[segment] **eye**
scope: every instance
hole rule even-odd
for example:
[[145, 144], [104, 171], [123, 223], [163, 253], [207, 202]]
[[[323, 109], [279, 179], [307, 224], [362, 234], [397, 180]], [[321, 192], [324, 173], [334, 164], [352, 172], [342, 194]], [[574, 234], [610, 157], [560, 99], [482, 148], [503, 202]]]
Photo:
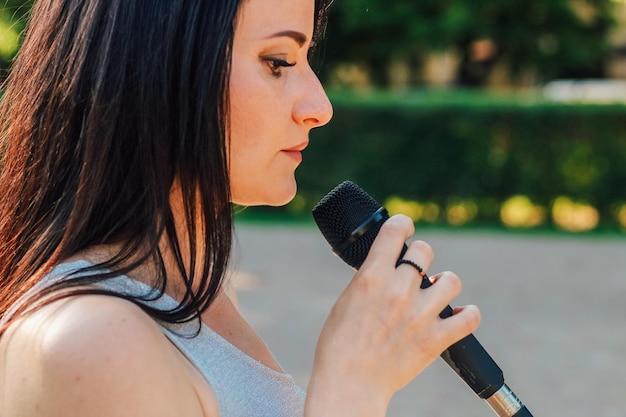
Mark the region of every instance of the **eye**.
[[291, 63], [283, 59], [272, 57], [263, 57], [262, 59], [268, 66], [273, 76], [277, 78], [280, 78], [282, 74], [282, 68], [288, 67], [292, 67], [296, 65], [296, 62]]

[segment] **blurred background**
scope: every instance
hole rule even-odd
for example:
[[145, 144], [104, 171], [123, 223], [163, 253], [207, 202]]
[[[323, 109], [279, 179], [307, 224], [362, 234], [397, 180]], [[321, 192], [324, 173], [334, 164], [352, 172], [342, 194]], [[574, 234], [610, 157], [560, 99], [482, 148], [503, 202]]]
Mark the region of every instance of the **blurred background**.
[[[331, 5], [325, 39], [312, 54], [312, 60], [335, 106], [335, 116], [329, 128], [315, 130], [303, 164], [298, 171], [299, 195], [289, 206], [278, 209], [257, 208], [245, 210], [240, 217], [308, 217], [311, 207], [332, 187], [345, 179], [352, 179], [395, 212], [404, 212], [423, 225], [467, 226], [480, 225], [521, 229], [557, 229], [571, 232], [620, 231], [626, 227], [626, 31], [626, 3], [622, 0], [392, 0], [337, 0]], [[0, 75], [4, 78], [18, 47], [33, 0], [4, 0], [0, 12]]]
[[[437, 255], [432, 271], [451, 269], [464, 279], [464, 292], [455, 304], [478, 303], [484, 316], [477, 335], [503, 369], [511, 386], [536, 415], [622, 417], [626, 408], [624, 388], [626, 337], [622, 324], [625, 316], [626, 226], [626, 2], [609, 0], [334, 0], [325, 37], [311, 58], [332, 100], [336, 114], [328, 127], [314, 131], [298, 172], [299, 195], [285, 208], [239, 208], [233, 279], [240, 290], [241, 311], [265, 339], [285, 369], [306, 387], [319, 328], [353, 272], [333, 255], [311, 223], [310, 209], [332, 188], [345, 179], [353, 180], [393, 212], [410, 215], [418, 225], [416, 236], [430, 242]], [[394, 399], [389, 416], [443, 415], [485, 416], [493, 413], [439, 360]], [[0, 0], [0, 75], [3, 79], [18, 48], [32, 1]]]
[[[626, 227], [626, 117], [626, 3], [612, 0], [445, 0], [340, 0], [332, 4], [326, 37], [312, 58], [335, 106], [335, 116], [329, 128], [315, 130], [303, 164], [298, 170], [299, 196], [279, 214], [304, 217], [327, 190], [347, 178], [356, 182], [395, 212], [410, 214], [420, 224], [458, 227], [471, 225], [523, 229], [556, 229], [569, 232], [618, 231]], [[253, 209], [244, 215], [275, 214], [276, 210]]]

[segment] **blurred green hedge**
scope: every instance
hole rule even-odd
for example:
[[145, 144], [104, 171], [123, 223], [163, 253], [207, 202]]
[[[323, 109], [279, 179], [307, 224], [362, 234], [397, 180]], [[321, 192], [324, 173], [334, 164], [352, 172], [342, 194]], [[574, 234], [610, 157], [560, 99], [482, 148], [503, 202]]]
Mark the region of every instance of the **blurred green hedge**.
[[[515, 196], [521, 196], [550, 213], [559, 197], [595, 208], [599, 218], [596, 226], [620, 226], [619, 211], [626, 202], [626, 105], [559, 104], [533, 100], [480, 100], [451, 95], [447, 100], [413, 100], [409, 97], [398, 96], [394, 98], [335, 98], [334, 103], [334, 118], [328, 126], [311, 132], [311, 144], [304, 153], [304, 162], [297, 171], [299, 189], [297, 199], [283, 210], [293, 213], [307, 213], [326, 192], [346, 178], [354, 181], [383, 203], [393, 196], [415, 202], [428, 202], [439, 207], [439, 214], [429, 220], [434, 223], [447, 223], [446, 210], [458, 202], [468, 202], [471, 213], [463, 223], [501, 224], [503, 203]], [[552, 224], [554, 220], [547, 214], [542, 224]]]

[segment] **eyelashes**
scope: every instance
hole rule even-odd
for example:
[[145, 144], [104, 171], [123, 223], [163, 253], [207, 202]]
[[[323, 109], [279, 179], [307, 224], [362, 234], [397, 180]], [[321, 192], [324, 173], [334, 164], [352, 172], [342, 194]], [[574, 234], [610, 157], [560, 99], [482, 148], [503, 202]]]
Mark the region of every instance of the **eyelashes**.
[[282, 75], [282, 69], [284, 68], [296, 66], [296, 62], [289, 62], [285, 60], [277, 58], [271, 57], [263, 57], [262, 59], [268, 66], [270, 70], [272, 75], [276, 78], [280, 78]]

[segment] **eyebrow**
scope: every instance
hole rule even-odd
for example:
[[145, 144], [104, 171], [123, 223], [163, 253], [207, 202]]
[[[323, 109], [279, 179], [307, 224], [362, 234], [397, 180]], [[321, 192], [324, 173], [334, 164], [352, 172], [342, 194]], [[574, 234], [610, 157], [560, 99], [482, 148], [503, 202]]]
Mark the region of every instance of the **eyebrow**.
[[284, 30], [286, 31], [281, 31], [273, 34], [267, 37], [268, 39], [270, 38], [283, 37], [288, 37], [294, 40], [301, 47], [305, 44], [307, 40], [307, 36], [300, 32], [292, 30]]

